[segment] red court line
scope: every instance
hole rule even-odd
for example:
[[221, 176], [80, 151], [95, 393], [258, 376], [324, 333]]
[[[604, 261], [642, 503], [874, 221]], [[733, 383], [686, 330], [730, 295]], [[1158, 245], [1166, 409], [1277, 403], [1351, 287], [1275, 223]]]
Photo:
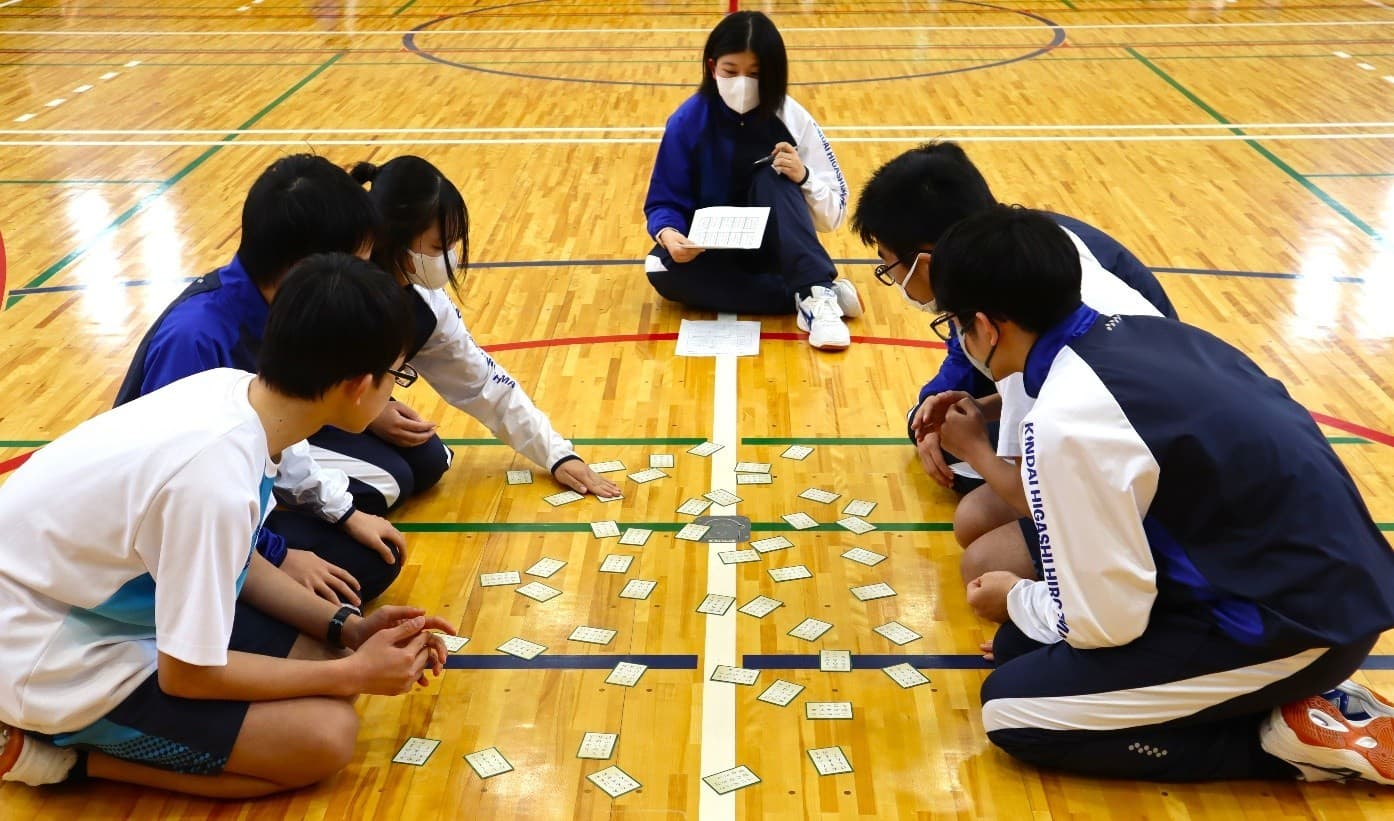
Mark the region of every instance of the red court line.
[[[488, 351], [504, 351], [606, 343], [627, 342], [675, 341], [679, 335], [674, 332], [612, 335], [585, 337], [564, 337], [551, 339], [529, 340], [486, 345], [482, 346]], [[852, 341], [856, 343], [939, 349], [945, 349], [944, 343], [933, 340], [922, 340], [882, 337], [851, 336]], [[806, 334], [793, 332], [761, 332], [761, 340], [802, 341]]]
[[32, 457], [38, 451], [31, 451], [1, 462], [0, 463], [0, 476], [18, 468]]
[[1311, 412], [1312, 417], [1319, 423], [1356, 435], [1387, 446], [1394, 447], [1394, 435], [1386, 433], [1321, 413]]

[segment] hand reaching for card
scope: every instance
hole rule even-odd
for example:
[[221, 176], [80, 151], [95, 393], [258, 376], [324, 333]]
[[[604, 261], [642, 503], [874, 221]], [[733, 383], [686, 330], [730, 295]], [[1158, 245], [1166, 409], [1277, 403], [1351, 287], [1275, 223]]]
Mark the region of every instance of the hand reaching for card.
[[579, 459], [571, 459], [558, 466], [554, 472], [554, 476], [559, 483], [579, 493], [589, 493], [605, 497], [613, 497], [622, 495], [620, 488], [613, 483], [597, 474], [585, 463]]

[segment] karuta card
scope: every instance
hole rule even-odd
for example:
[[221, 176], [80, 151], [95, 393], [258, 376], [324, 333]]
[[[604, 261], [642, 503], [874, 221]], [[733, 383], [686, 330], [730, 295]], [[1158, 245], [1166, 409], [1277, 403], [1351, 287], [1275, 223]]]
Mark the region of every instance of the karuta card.
[[782, 458], [794, 460], [804, 460], [815, 450], [811, 447], [799, 445], [790, 445], [781, 455]]
[[628, 474], [628, 478], [640, 484], [651, 482], [669, 476], [664, 471], [653, 468]]
[[439, 740], [416, 737], [409, 737], [393, 759], [392, 763], [420, 766], [424, 765], [441, 743]]
[[731, 769], [703, 777], [703, 781], [717, 793], [722, 795], [759, 783], [760, 779], [747, 766], [738, 766]]
[[765, 474], [770, 473], [772, 465], [768, 463], [744, 462], [738, 462], [735, 466], [734, 470], [738, 473]]
[[922, 636], [896, 621], [892, 621], [873, 630], [897, 645], [903, 645], [922, 638]]
[[608, 503], [618, 501], [624, 499], [623, 495], [609, 496], [604, 496], [596, 494], [597, 501], [604, 503]]
[[597, 538], [605, 538], [616, 537], [620, 535], [620, 531], [616, 522], [612, 520], [606, 520], [589, 524], [593, 534]]
[[600, 567], [600, 572], [624, 574], [628, 571], [633, 561], [633, 557], [627, 555], [613, 554], [605, 557]]
[[817, 527], [819, 523], [807, 514], [800, 512], [796, 513], [783, 515], [782, 518], [792, 527], [797, 530], [803, 530]]
[[577, 501], [583, 498], [582, 494], [577, 493], [574, 491], [569, 490], [544, 497], [544, 501], [554, 507], [560, 506]]
[[480, 777], [485, 779], [514, 770], [512, 766], [496, 747], [492, 747], [463, 756], [465, 759]]
[[758, 678], [760, 670], [723, 665], [717, 665], [710, 676], [712, 681], [742, 685], [753, 685]]
[[617, 634], [616, 630], [584, 626], [579, 626], [573, 630], [568, 639], [573, 641], [603, 645], [609, 644]]
[[518, 485], [531, 484], [533, 481], [533, 476], [530, 470], [509, 470], [506, 474], [506, 480], [508, 485]]
[[533, 659], [547, 649], [545, 646], [516, 637], [510, 639], [496, 649], [501, 652], [526, 660]]
[[819, 670], [825, 672], [849, 672], [853, 670], [851, 652], [844, 650], [821, 650], [819, 656]]
[[675, 534], [675, 539], [690, 541], [700, 541], [706, 534], [710, 530], [710, 526], [693, 524], [687, 524]]
[[849, 773], [853, 771], [851, 766], [840, 747], [815, 748], [806, 750], [816, 770], [820, 776], [824, 776]]
[[783, 707], [787, 706], [805, 689], [803, 685], [781, 679], [777, 680], [758, 696], [757, 700]]
[[816, 488], [809, 488], [799, 494], [798, 497], [825, 504], [829, 504], [840, 498], [840, 494]]
[[619, 662], [606, 679], [605, 683], [621, 686], [631, 687], [636, 685], [640, 678], [648, 668], [646, 665], [629, 662]]
[[856, 516], [847, 516], [838, 520], [837, 524], [850, 531], [857, 534], [863, 534], [877, 529], [874, 525]]
[[467, 637], [455, 636], [436, 631], [432, 631], [439, 637], [446, 648], [448, 653], [457, 653], [471, 640]]
[[907, 662], [883, 668], [884, 672], [893, 680], [903, 688], [907, 689], [929, 683], [930, 680], [911, 664]]
[[854, 499], [849, 501], [842, 511], [843, 515], [850, 516], [862, 517], [870, 514], [878, 504], [872, 501]]
[[783, 605], [781, 601], [761, 595], [755, 598], [741, 606], [738, 611], [756, 618], [762, 618]]
[[834, 626], [830, 623], [811, 618], [807, 618], [787, 634], [807, 641], [815, 641]]
[[618, 544], [630, 546], [638, 546], [643, 547], [653, 532], [651, 529], [637, 528], [628, 528], [623, 534], [619, 540]]
[[531, 582], [516, 589], [515, 592], [522, 595], [540, 602], [544, 602], [561, 595], [562, 591], [553, 588], [540, 582]]
[[771, 475], [767, 473], [744, 473], [736, 475], [736, 481], [737, 485], [765, 485], [772, 484], [773, 479]]
[[649, 468], [675, 468], [675, 457], [671, 454], [652, 454], [649, 458]]
[[710, 500], [716, 505], [727, 506], [738, 504], [744, 500], [730, 492], [723, 489], [717, 489], [704, 494], [704, 497]]
[[621, 461], [615, 460], [591, 463], [590, 467], [592, 471], [598, 474], [602, 473], [617, 472], [625, 470], [625, 466]]
[[711, 505], [711, 501], [706, 499], [698, 499], [694, 498], [687, 500], [676, 509], [679, 514], [697, 516], [705, 512]]
[[627, 582], [623, 589], [618, 594], [620, 598], [644, 600], [648, 598], [656, 587], [657, 581], [649, 580], [634, 579]]
[[760, 554], [754, 550], [737, 550], [717, 553], [722, 563], [727, 565], [740, 563], [755, 562], [760, 560]]
[[850, 549], [842, 554], [842, 557], [867, 566], [874, 566], [885, 560], [886, 556], [859, 547]]
[[543, 557], [525, 571], [526, 574], [544, 578], [548, 578], [557, 573], [567, 562], [553, 558]]
[[805, 702], [806, 719], [813, 720], [832, 720], [851, 719], [853, 715], [852, 702]]
[[784, 536], [775, 536], [751, 541], [750, 546], [756, 551], [761, 554], [793, 547], [793, 543]]
[[588, 759], [607, 760], [611, 758], [618, 738], [618, 734], [610, 733], [586, 732], [584, 735], [577, 753], [577, 758]]
[[708, 441], [688, 449], [687, 453], [702, 457], [708, 457], [724, 448], [724, 446]]
[[850, 592], [860, 601], [865, 601], [896, 596], [896, 592], [887, 583], [877, 583], [868, 585], [850, 588]]
[[618, 767], [612, 766], [586, 776], [588, 780], [594, 784], [612, 798], [617, 798], [635, 790], [640, 789], [642, 785]]
[[785, 567], [773, 568], [768, 571], [770, 576], [777, 582], [784, 582], [802, 579], [811, 578], [812, 574], [805, 565], [794, 565]]
[[718, 594], [708, 594], [696, 609], [696, 612], [711, 615], [721, 616], [726, 614], [735, 601], [735, 597]]
[[480, 579], [481, 587], [516, 585], [521, 583], [520, 574], [516, 571], [507, 571], [481, 574]]

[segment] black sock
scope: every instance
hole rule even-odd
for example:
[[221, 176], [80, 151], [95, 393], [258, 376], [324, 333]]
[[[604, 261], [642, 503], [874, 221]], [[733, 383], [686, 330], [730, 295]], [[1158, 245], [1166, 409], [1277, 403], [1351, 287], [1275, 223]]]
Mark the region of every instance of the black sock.
[[80, 783], [88, 780], [88, 762], [89, 752], [87, 749], [76, 749], [77, 755], [77, 760], [67, 776], [61, 783], [68, 784]]

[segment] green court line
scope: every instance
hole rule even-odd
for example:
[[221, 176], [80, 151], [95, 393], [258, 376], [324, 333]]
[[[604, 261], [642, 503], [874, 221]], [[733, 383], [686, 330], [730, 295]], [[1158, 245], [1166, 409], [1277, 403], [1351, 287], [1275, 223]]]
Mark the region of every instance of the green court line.
[[1077, 8], [1071, 0], [1060, 0], [1061, 3], [1071, 10], [1078, 10]]
[[415, 4], [416, 0], [409, 0], [394, 12], [393, 11], [393, 16], [397, 16], [401, 14], [413, 5]]
[[1388, 523], [1377, 523], [1378, 528], [1382, 531], [1387, 532], [1394, 532], [1394, 522], [1390, 522]]
[[1308, 177], [1325, 178], [1383, 178], [1394, 177], [1394, 172], [1372, 173], [1365, 173], [1356, 172], [1352, 173], [1308, 173], [1304, 175]]
[[13, 448], [42, 447], [48, 444], [50, 440], [0, 440], [0, 448]]
[[[27, 288], [37, 287], [67, 267], [110, 234], [141, 212], [222, 149], [223, 144], [236, 140], [239, 134], [232, 133], [225, 136], [219, 145], [210, 147], [168, 179], [161, 182], [157, 188], [118, 216], [105, 228], [91, 239], [50, 266], [22, 287]], [[347, 52], [339, 52], [322, 63], [315, 69], [261, 109], [245, 122], [237, 127], [238, 131], [248, 129], [339, 60]], [[10, 295], [6, 303], [6, 310], [16, 304], [24, 294]]]
[[144, 179], [123, 180], [105, 179], [0, 179], [0, 185], [123, 185], [160, 184], [164, 180]]
[[[393, 521], [394, 526], [406, 533], [592, 533], [589, 523], [515, 522], [407, 522]], [[889, 532], [952, 532], [952, 522], [878, 523], [877, 530]], [[752, 532], [837, 532], [851, 535], [849, 531], [835, 524], [821, 524], [814, 528], [797, 531], [786, 522], [752, 522]], [[620, 528], [637, 527], [662, 532], [676, 532], [691, 522], [617, 522]]]
[[[1371, 238], [1377, 240], [1381, 239], [1380, 233], [1361, 219], [1345, 206], [1306, 177], [1294, 169], [1261, 144], [1257, 139], [1245, 139], [1245, 143], [1275, 166], [1318, 198]], [[1190, 101], [1220, 123], [1228, 125], [1230, 121], [1159, 67], [1131, 47], [1124, 47], [1129, 54]], [[1238, 136], [1249, 136], [1242, 129], [1230, 127], [1229, 131]]]
[[[578, 437], [570, 440], [577, 445], [696, 445], [707, 441], [700, 437], [654, 437], [648, 438], [624, 437], [610, 438], [606, 437], [588, 438]], [[505, 444], [499, 440], [491, 438], [442, 438], [443, 442], [448, 445], [477, 446], [500, 446]]]

